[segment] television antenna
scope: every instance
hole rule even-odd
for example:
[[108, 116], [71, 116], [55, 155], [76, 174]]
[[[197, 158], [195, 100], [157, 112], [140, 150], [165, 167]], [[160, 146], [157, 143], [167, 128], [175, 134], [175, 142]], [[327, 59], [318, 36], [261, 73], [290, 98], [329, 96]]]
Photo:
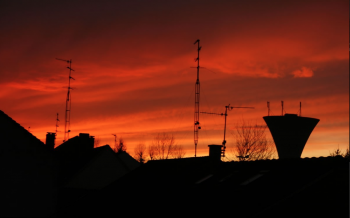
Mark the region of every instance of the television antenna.
[[226, 131], [227, 115], [228, 115], [227, 112], [232, 110], [234, 108], [245, 108], [254, 109], [254, 107], [234, 107], [230, 106], [230, 104], [226, 106], [225, 107], [225, 113], [219, 113], [203, 112], [199, 112], [205, 114], [209, 114], [225, 116], [224, 131], [224, 138], [222, 144], [223, 145], [222, 149], [221, 153], [222, 151], [222, 157], [225, 157], [226, 143], [226, 138], [225, 140], [226, 135]]
[[70, 125], [71, 107], [71, 94], [70, 90], [72, 89], [70, 85], [71, 81], [71, 79], [76, 80], [71, 76], [71, 72], [74, 71], [71, 67], [72, 61], [71, 59], [69, 60], [62, 59], [58, 58], [55, 59], [66, 62], [68, 64], [67, 68], [69, 69], [69, 73], [68, 88], [66, 102], [65, 119], [65, 127], [64, 138], [63, 142], [67, 141], [69, 139]]
[[198, 130], [201, 129], [199, 121], [199, 106], [200, 94], [200, 90], [199, 71], [199, 67], [200, 69], [199, 62], [199, 53], [201, 49], [200, 44], [200, 40], [198, 39], [193, 43], [196, 44], [198, 43], [198, 50], [197, 48], [198, 53], [197, 58], [194, 60], [197, 61], [197, 79], [195, 85], [195, 104], [194, 123], [194, 135], [195, 153], [195, 158], [196, 156], [197, 147], [198, 141]]
[[56, 134], [57, 137], [57, 132], [58, 132], [57, 128], [59, 127], [58, 122], [59, 122], [59, 118], [57, 117], [59, 117], [59, 113], [57, 113], [56, 124], [56, 132], [55, 130]]
[[115, 141], [114, 145], [114, 149], [112, 150], [116, 151], [117, 145], [117, 135], [116, 134], [112, 134], [114, 137], [114, 143]]

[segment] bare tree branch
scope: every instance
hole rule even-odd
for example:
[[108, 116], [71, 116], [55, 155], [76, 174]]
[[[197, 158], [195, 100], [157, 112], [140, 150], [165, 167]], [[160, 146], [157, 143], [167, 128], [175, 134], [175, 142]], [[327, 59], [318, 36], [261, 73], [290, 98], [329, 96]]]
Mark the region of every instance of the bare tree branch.
[[139, 162], [143, 164], [144, 162], [145, 164], [146, 158], [146, 148], [145, 144], [140, 143], [140, 144], [137, 145], [134, 150], [134, 158]]
[[116, 153], [125, 152], [126, 152], [126, 145], [123, 139], [121, 138], [119, 138], [119, 142], [116, 144], [114, 149], [113, 149]]
[[250, 123], [245, 121], [241, 121], [240, 123], [236, 125], [234, 134], [235, 138], [235, 144], [233, 152], [239, 161], [243, 161], [247, 160], [248, 161], [266, 159], [272, 158], [276, 154], [276, 150], [274, 144], [272, 140], [268, 140], [266, 136], [266, 132], [267, 126], [263, 127], [259, 125], [255, 124], [256, 125], [250, 125]]
[[338, 148], [331, 152], [330, 151], [330, 156], [334, 157], [337, 156], [341, 156], [345, 158], [349, 158], [349, 148], [346, 149], [345, 152], [343, 152], [339, 149], [339, 145], [338, 144]]
[[100, 137], [99, 139], [98, 137], [94, 139], [94, 148], [95, 148], [99, 147], [100, 143]]
[[173, 158], [183, 158], [185, 154], [185, 152], [182, 146], [176, 144], [174, 136], [164, 133], [160, 133], [155, 136], [155, 137], [151, 144], [151, 145], [148, 146], [148, 153], [150, 160], [159, 160]]

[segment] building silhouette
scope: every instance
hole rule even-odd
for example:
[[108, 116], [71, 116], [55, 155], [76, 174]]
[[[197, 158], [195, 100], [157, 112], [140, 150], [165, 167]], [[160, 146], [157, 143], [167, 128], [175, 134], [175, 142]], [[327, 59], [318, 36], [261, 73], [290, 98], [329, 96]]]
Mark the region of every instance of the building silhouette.
[[277, 149], [278, 155], [280, 159], [291, 158], [300, 158], [303, 150], [308, 139], [313, 130], [319, 121], [319, 119], [298, 116], [297, 114], [284, 114], [284, 116], [267, 116], [263, 117], [271, 133], [275, 143]]
[[2, 206], [0, 212], [1, 217], [105, 217], [122, 213], [134, 216], [163, 215], [181, 216], [185, 215], [206, 216], [211, 213], [217, 216], [256, 217], [344, 217], [349, 215], [349, 160], [340, 156], [312, 158], [281, 158], [277, 160], [267, 160], [232, 162], [221, 162], [221, 145], [209, 145], [209, 156], [177, 159], [153, 160], [141, 165], [125, 152], [116, 153], [107, 145], [94, 149], [94, 137], [82, 132], [53, 149], [55, 137], [53, 133], [47, 133], [46, 145], [0, 110], [0, 162]]
[[1, 183], [0, 190], [2, 200], [0, 214], [1, 217], [24, 217], [28, 216], [33, 217], [39, 217], [50, 216], [56, 212], [57, 200], [57, 171], [58, 167], [54, 159], [52, 149], [47, 146], [10, 117], [0, 110], [0, 167]]

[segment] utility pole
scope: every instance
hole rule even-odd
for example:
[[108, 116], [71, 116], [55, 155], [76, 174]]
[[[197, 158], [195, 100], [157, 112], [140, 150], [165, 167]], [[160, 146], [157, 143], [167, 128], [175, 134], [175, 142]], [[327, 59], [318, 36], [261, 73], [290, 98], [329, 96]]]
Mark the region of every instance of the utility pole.
[[226, 131], [227, 115], [228, 115], [227, 112], [232, 110], [234, 108], [245, 108], [254, 109], [254, 107], [234, 107], [230, 106], [230, 104], [226, 106], [225, 107], [225, 113], [215, 113], [205, 112], [201, 112], [199, 113], [210, 114], [225, 116], [224, 131], [224, 138], [222, 144], [223, 145], [222, 150], [222, 157], [225, 157], [226, 143], [226, 138], [225, 140], [226, 135]]
[[71, 72], [74, 71], [71, 67], [72, 62], [71, 58], [70, 60], [66, 60], [57, 58], [55, 59], [67, 62], [68, 66], [66, 67], [69, 69], [69, 73], [68, 88], [66, 100], [65, 120], [65, 127], [64, 138], [63, 142], [67, 141], [69, 139], [70, 125], [71, 107], [71, 94], [70, 90], [73, 89], [70, 87], [71, 79], [76, 80], [71, 76]]
[[200, 69], [199, 60], [199, 53], [201, 49], [200, 45], [200, 41], [201, 40], [197, 39], [194, 44], [197, 44], [198, 42], [198, 47], [197, 52], [198, 50], [198, 55], [195, 61], [197, 61], [197, 79], [195, 85], [195, 104], [194, 123], [194, 135], [195, 153], [195, 158], [196, 156], [198, 140], [198, 130], [201, 129], [199, 121], [199, 106], [200, 94], [200, 90], [199, 71], [199, 67]]

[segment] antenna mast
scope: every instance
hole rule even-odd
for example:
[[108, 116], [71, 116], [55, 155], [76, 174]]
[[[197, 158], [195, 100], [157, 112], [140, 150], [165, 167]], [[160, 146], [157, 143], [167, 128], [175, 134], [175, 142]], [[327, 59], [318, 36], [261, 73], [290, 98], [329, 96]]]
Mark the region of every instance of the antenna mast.
[[115, 141], [114, 145], [114, 149], [113, 149], [116, 153], [117, 147], [117, 135], [116, 134], [112, 134], [114, 137], [114, 143]]
[[230, 104], [226, 106], [225, 107], [225, 113], [215, 113], [205, 112], [201, 112], [199, 113], [210, 114], [225, 116], [224, 133], [224, 138], [222, 144], [223, 145], [222, 149], [221, 153], [222, 151], [222, 157], [225, 157], [226, 143], [226, 138], [225, 140], [226, 134], [226, 126], [227, 114], [228, 116], [227, 112], [228, 110], [230, 111], [234, 108], [245, 108], [254, 109], [254, 107], [234, 107], [230, 106]]
[[195, 61], [197, 61], [197, 78], [195, 86], [195, 104], [194, 123], [194, 135], [195, 153], [195, 158], [196, 156], [197, 147], [198, 141], [198, 130], [202, 128], [199, 125], [199, 108], [200, 90], [199, 71], [200, 66], [199, 65], [199, 53], [201, 49], [200, 45], [200, 41], [201, 40], [197, 39], [194, 44], [197, 44], [198, 42], [198, 55]]
[[58, 124], [59, 120], [58, 115], [59, 117], [59, 113], [57, 113], [56, 123], [56, 131], [55, 132], [57, 137], [57, 133], [58, 131], [57, 128], [60, 126]]
[[267, 104], [268, 110], [268, 116], [270, 116], [270, 102], [268, 100]]
[[66, 102], [65, 119], [65, 127], [64, 138], [63, 142], [67, 141], [69, 139], [70, 125], [71, 106], [71, 94], [70, 90], [72, 89], [70, 86], [71, 79], [76, 80], [71, 76], [71, 72], [74, 71], [71, 67], [72, 62], [71, 58], [70, 60], [66, 60], [57, 58], [55, 59], [63, 61], [68, 62], [66, 63], [70, 65], [66, 67], [69, 69], [69, 73], [68, 88]]

